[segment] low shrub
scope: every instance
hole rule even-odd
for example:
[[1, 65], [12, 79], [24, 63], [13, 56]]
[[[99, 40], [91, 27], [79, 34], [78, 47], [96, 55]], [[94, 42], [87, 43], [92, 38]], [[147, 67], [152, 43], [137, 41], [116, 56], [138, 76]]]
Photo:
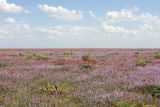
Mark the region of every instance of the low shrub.
[[42, 93], [55, 94], [62, 94], [64, 92], [61, 90], [59, 90], [57, 85], [54, 85], [47, 82], [48, 83], [44, 84], [40, 87], [39, 86], [39, 91], [44, 92]]
[[35, 54], [34, 54], [27, 56], [27, 58], [25, 59], [30, 60], [48, 60], [50, 58], [47, 57]]
[[6, 67], [9, 66], [5, 63], [0, 62], [0, 67]]
[[160, 59], [160, 52], [156, 52], [158, 53], [155, 53], [155, 57], [156, 59]]
[[19, 56], [25, 56], [21, 53], [19, 53]]
[[69, 52], [64, 52], [63, 55], [73, 55], [73, 52], [71, 51]]
[[[137, 102], [135, 103], [131, 102], [127, 102], [127, 103], [123, 101], [119, 101], [117, 102], [116, 103], [116, 107], [144, 107], [142, 103]], [[147, 105], [147, 107], [148, 107], [148, 106]]]
[[35, 56], [30, 55], [28, 56], [27, 56], [26, 60], [35, 60], [34, 57]]
[[48, 60], [50, 58], [42, 56], [38, 56], [37, 55], [36, 60]]
[[138, 66], [142, 66], [142, 67], [147, 65], [147, 61], [142, 60], [138, 60], [140, 61], [137, 61], [136, 65]]
[[143, 87], [138, 87], [132, 90], [139, 92], [143, 94], [151, 94], [152, 96], [153, 97], [160, 98], [160, 87], [154, 86], [147, 86]]
[[134, 54], [139, 54], [139, 52], [135, 52]]
[[89, 61], [93, 59], [91, 55], [89, 53], [87, 54], [82, 56], [82, 60], [85, 61]]
[[85, 69], [89, 69], [94, 68], [89, 64], [84, 64], [80, 66], [82, 67], [80, 68]]

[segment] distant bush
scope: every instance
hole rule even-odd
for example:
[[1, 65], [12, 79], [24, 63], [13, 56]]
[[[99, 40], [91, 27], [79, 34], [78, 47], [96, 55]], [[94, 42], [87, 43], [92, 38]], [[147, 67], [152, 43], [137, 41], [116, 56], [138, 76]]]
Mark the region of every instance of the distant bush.
[[138, 60], [140, 61], [137, 61], [136, 65], [139, 66], [146, 66], [147, 65], [147, 61], [142, 60]]
[[82, 67], [80, 68], [85, 69], [91, 69], [93, 67], [89, 64], [84, 64], [80, 66]]
[[57, 85], [54, 85], [47, 82], [48, 83], [44, 84], [40, 87], [39, 86], [39, 91], [44, 92], [42, 93], [53, 94], [51, 95], [56, 94], [62, 94], [64, 92], [61, 90], [59, 90]]
[[64, 55], [73, 55], [73, 52], [71, 51], [69, 52], [64, 52]]
[[0, 67], [4, 67], [9, 66], [5, 63], [0, 62]]
[[44, 56], [35, 54], [32, 54], [30, 55], [25, 59], [30, 60], [48, 60], [49, 58]]
[[82, 55], [82, 60], [87, 61], [89, 61], [93, 59], [91, 55], [89, 53], [87, 54], [83, 56]]
[[160, 52], [156, 52], [158, 53], [155, 53], [155, 57], [156, 59], [160, 59]]
[[29, 55], [29, 57], [28, 55], [26, 59], [29, 60], [35, 60], [33, 56], [31, 55]]
[[135, 52], [134, 54], [139, 54], [139, 52]]
[[160, 51], [158, 51], [153, 54], [157, 54], [160, 53]]
[[25, 56], [21, 53], [19, 53], [19, 56]]
[[48, 60], [50, 58], [42, 56], [38, 56], [37, 55], [36, 60]]
[[34, 53], [31, 55], [35, 56], [39, 56], [40, 55]]
[[53, 55], [53, 53], [49, 53], [48, 55]]

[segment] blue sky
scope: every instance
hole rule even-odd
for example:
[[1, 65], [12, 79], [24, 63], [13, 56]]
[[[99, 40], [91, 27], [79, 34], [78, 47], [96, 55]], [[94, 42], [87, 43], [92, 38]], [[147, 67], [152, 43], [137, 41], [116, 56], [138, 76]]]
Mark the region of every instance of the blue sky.
[[31, 0], [0, 0], [0, 48], [159, 48], [160, 46], [160, 5], [160, 0]]

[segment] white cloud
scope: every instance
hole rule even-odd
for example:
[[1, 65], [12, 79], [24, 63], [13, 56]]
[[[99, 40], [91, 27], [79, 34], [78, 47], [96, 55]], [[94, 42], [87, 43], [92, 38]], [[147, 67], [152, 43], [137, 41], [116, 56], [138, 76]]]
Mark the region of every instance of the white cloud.
[[17, 21], [14, 19], [10, 17], [8, 17], [4, 19], [3, 22], [5, 24], [9, 24], [5, 27], [13, 27], [17, 29], [21, 29], [22, 28], [27, 30], [31, 28], [30, 27], [29, 25], [24, 23], [24, 22]]
[[121, 9], [120, 11], [114, 10], [106, 12], [106, 20], [111, 21], [117, 22], [126, 21], [132, 21], [130, 22], [136, 21], [140, 21], [144, 23], [144, 22], [146, 23], [156, 21], [160, 22], [158, 21], [160, 21], [160, 17], [158, 16], [153, 15], [149, 13], [144, 12], [142, 13], [138, 7], [134, 7], [130, 9]]
[[4, 19], [3, 22], [7, 24], [15, 24], [16, 23], [15, 19], [11, 18], [12, 17], [8, 17]]
[[[113, 34], [113, 35], [117, 34], [121, 35], [125, 35], [127, 37], [143, 39], [150, 38], [155, 38], [159, 39], [160, 31], [160, 17], [155, 15], [153, 15], [149, 13], [140, 11], [141, 10], [137, 7], [135, 7], [131, 9], [123, 9], [119, 11], [115, 10], [109, 11], [106, 12], [106, 17], [102, 18], [102, 21], [100, 21], [102, 24], [102, 28], [106, 31], [104, 32], [109, 32]], [[94, 16], [96, 16], [95, 13]]]
[[3, 35], [7, 35], [8, 33], [2, 29], [0, 29], [0, 34]]
[[68, 20], [78, 20], [83, 19], [83, 13], [81, 11], [71, 10], [66, 9], [61, 6], [57, 7], [45, 5], [38, 5], [38, 8], [43, 12], [47, 14], [51, 17], [59, 19]]
[[9, 35], [8, 30], [1, 28], [0, 29], [0, 40], [2, 40], [8, 38], [8, 33]]
[[118, 33], [127, 33], [130, 32], [126, 29], [118, 26], [113, 26], [109, 25], [105, 22], [102, 22], [102, 26], [107, 32]]
[[[102, 19], [97, 21], [102, 25], [94, 27], [96, 26], [90, 26], [80, 25], [82, 26], [76, 25], [69, 25], [45, 26], [46, 27], [40, 26], [42, 27], [33, 26], [17, 21], [12, 18], [5, 18], [10, 20], [5, 21], [11, 23], [16, 22], [13, 24], [2, 24], [2, 26], [0, 26], [0, 31], [1, 39], [8, 38], [24, 40], [30, 39], [38, 41], [44, 41], [42, 40], [51, 41], [57, 39], [57, 42], [62, 41], [60, 40], [66, 41], [70, 41], [74, 39], [77, 42], [81, 42], [78, 40], [82, 40], [82, 45], [84, 40], [88, 44], [92, 43], [92, 40], [97, 42], [102, 40], [103, 42], [107, 41], [114, 42], [114, 40], [116, 40], [123, 41], [124, 39], [132, 41], [133, 40], [144, 40], [142, 41], [148, 40], [148, 41], [152, 40], [156, 41], [160, 40], [160, 17], [155, 15], [153, 15], [150, 13], [141, 13], [138, 9], [126, 10], [128, 9], [123, 9], [119, 11], [116, 11], [117, 16], [111, 17], [105, 16], [107, 17], [99, 17], [95, 15], [96, 14], [91, 11], [90, 10], [90, 15], [94, 18], [98, 18]], [[130, 28], [130, 25], [134, 25], [135, 24], [134, 28]], [[114, 22], [110, 21], [112, 20], [116, 20]], [[129, 14], [131, 14], [131, 17], [129, 17]], [[107, 13], [110, 12], [109, 10]], [[125, 13], [122, 12], [127, 12]], [[126, 13], [129, 12], [128, 14]], [[123, 21], [122, 19], [123, 16]], [[134, 23], [139, 23], [137, 24]]]
[[74, 26], [62, 25], [60, 25], [58, 26], [47, 27], [45, 28], [43, 27], [35, 29], [40, 32], [47, 37], [49, 36], [50, 37], [56, 38], [60, 38], [64, 39], [62, 38], [73, 39], [80, 39], [93, 38], [97, 35], [100, 34], [101, 31], [97, 28], [82, 26]]
[[0, 11], [8, 13], [28, 13], [29, 11], [20, 6], [17, 5], [13, 3], [8, 3], [8, 1], [6, 0], [0, 0]]
[[134, 12], [124, 9], [120, 11], [109, 11], [106, 13], [106, 17], [110, 19], [119, 20], [136, 20], [136, 17], [134, 17], [133, 13]]
[[24, 38], [28, 38], [30, 34], [31, 34], [33, 33], [30, 28], [30, 25], [26, 24], [23, 22], [17, 21], [14, 19], [10, 17], [8, 17], [4, 19], [3, 22], [0, 27], [0, 37], [1, 35], [0, 39], [2, 40], [3, 39], [14, 39], [18, 38], [16, 39]]
[[100, 21], [101, 20], [102, 20], [100, 17], [96, 16], [94, 12], [93, 11], [89, 11], [89, 13], [91, 17], [96, 19]]

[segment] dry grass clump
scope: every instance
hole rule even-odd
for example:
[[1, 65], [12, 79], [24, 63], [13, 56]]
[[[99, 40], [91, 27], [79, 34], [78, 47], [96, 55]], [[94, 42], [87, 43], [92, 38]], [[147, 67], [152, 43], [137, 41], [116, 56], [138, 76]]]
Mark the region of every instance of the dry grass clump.
[[88, 53], [88, 54], [83, 55], [82, 58], [83, 61], [89, 61], [93, 60], [93, 56], [92, 58], [91, 54]]
[[156, 52], [154, 57], [157, 59], [160, 59], [160, 52]]
[[30, 54], [32, 55], [27, 56], [26, 60], [48, 60], [49, 58], [44, 56], [35, 54]]
[[142, 60], [138, 60], [140, 61], [137, 61], [136, 65], [138, 66], [142, 66], [143, 67], [147, 65], [147, 61]]

